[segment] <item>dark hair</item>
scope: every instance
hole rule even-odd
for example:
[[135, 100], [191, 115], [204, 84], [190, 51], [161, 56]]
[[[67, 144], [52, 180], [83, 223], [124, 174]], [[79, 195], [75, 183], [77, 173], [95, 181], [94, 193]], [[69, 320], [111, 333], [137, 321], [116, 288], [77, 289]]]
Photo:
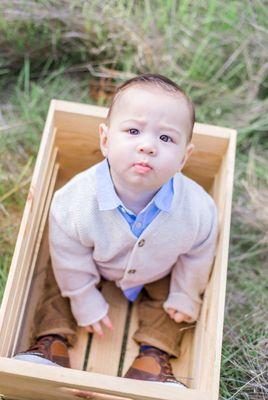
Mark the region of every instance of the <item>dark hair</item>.
[[185, 99], [189, 107], [190, 116], [191, 120], [191, 130], [189, 134], [188, 140], [190, 141], [192, 137], [194, 122], [195, 124], [195, 110], [194, 105], [191, 99], [187, 95], [181, 87], [174, 82], [168, 78], [162, 75], [158, 74], [149, 74], [145, 74], [139, 75], [126, 81], [121, 85], [117, 88], [113, 96], [109, 109], [107, 117], [107, 123], [109, 124], [110, 119], [113, 107], [117, 100], [118, 96], [122, 91], [131, 86], [137, 84], [148, 84], [157, 86], [162, 88], [167, 91], [181, 94]]

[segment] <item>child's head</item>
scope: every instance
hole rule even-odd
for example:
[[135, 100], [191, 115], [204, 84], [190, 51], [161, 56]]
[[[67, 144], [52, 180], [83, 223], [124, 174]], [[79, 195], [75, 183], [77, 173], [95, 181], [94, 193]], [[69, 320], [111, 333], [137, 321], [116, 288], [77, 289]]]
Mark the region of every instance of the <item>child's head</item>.
[[110, 124], [112, 113], [116, 103], [123, 91], [135, 85], [147, 85], [147, 87], [156, 88], [161, 88], [168, 93], [177, 95], [180, 101], [185, 101], [188, 106], [190, 127], [188, 132], [186, 133], [188, 141], [191, 141], [195, 119], [195, 111], [193, 103], [180, 86], [168, 78], [162, 75], [158, 74], [143, 74], [128, 80], [118, 87], [113, 96], [111, 104], [108, 111], [107, 120], [108, 127]]
[[115, 186], [135, 191], [156, 191], [176, 173], [181, 170], [193, 150], [193, 146], [190, 142], [195, 118], [194, 105], [178, 85], [164, 76], [151, 74], [144, 74], [127, 81], [117, 89], [108, 112], [106, 124], [100, 124], [100, 144], [103, 155], [108, 158], [112, 176]]

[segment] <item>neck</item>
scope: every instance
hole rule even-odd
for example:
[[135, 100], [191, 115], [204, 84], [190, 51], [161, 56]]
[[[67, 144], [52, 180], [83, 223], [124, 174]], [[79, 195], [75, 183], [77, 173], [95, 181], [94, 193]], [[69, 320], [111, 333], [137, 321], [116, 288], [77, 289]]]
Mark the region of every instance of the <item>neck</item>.
[[138, 198], [137, 197], [133, 198], [133, 196], [128, 196], [126, 193], [122, 194], [121, 194], [116, 190], [118, 195], [126, 207], [130, 210], [137, 215], [140, 211], [144, 209], [154, 196], [155, 193], [153, 193], [149, 195], [144, 195], [144, 194]]
[[133, 188], [120, 188], [120, 185], [116, 185], [114, 182], [115, 189], [117, 194], [123, 203], [126, 207], [137, 215], [151, 200], [154, 196], [158, 190], [142, 192], [138, 190], [133, 190]]

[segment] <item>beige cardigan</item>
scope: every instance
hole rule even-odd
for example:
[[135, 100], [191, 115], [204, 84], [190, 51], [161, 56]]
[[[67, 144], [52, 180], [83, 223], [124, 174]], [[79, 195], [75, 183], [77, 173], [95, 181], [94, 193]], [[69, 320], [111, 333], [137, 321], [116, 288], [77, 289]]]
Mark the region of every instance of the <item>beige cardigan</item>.
[[198, 317], [202, 300], [201, 296], [205, 289], [209, 276], [214, 255], [217, 230], [217, 217], [216, 207], [212, 199], [197, 183], [178, 172], [174, 177], [174, 195], [170, 212], [161, 211], [139, 238], [132, 233], [127, 222], [117, 209], [103, 211], [99, 211], [96, 189], [95, 165], [72, 178], [65, 186], [55, 192], [49, 213], [49, 243], [53, 269], [63, 297], [69, 297], [73, 314], [79, 326], [86, 326], [100, 320], [107, 314], [109, 306], [96, 286], [102, 277], [115, 282], [123, 290], [160, 279], [171, 272], [170, 294], [164, 304], [165, 309], [170, 307], [190, 315], [194, 322]]

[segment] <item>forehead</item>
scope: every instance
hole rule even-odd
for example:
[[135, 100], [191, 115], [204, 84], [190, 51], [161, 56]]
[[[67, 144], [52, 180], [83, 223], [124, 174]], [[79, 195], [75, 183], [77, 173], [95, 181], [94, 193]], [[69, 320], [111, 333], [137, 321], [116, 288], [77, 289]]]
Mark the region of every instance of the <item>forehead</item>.
[[174, 123], [178, 122], [183, 118], [190, 119], [189, 105], [184, 95], [178, 92], [171, 92], [159, 86], [154, 86], [146, 84], [136, 84], [125, 89], [116, 96], [112, 109], [111, 115], [111, 119], [121, 120], [123, 118], [139, 117], [140, 118], [151, 118], [164, 120], [163, 118], [168, 120], [172, 119]]

